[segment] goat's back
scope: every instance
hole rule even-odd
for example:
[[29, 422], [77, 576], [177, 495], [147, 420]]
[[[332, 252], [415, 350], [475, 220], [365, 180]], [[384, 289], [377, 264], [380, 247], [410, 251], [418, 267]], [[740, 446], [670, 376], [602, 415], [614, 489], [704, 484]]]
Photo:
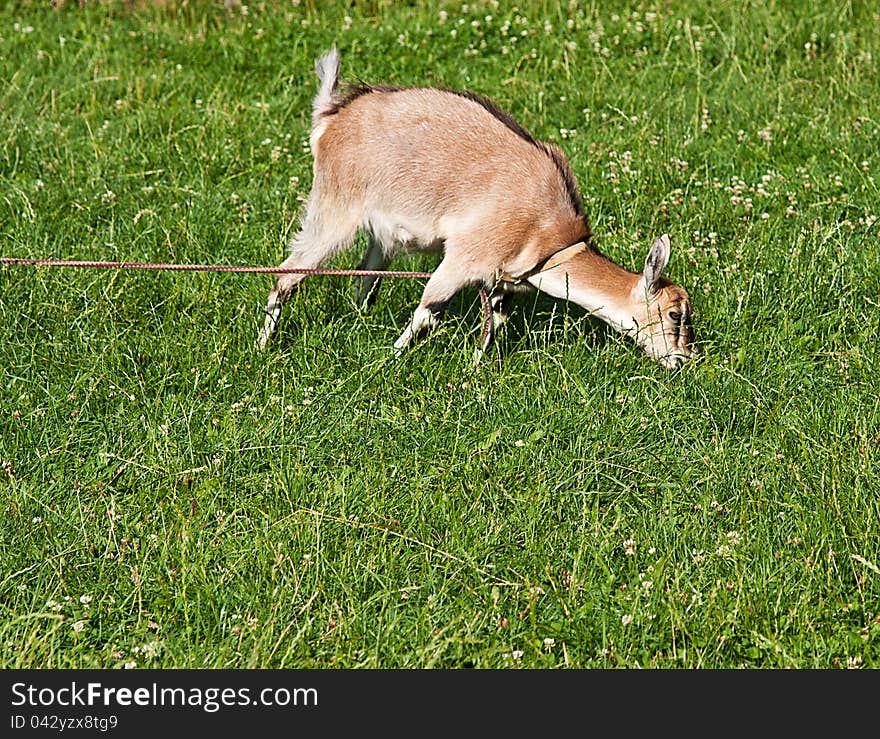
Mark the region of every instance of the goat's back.
[[467, 94], [431, 88], [410, 88], [398, 89], [364, 87], [343, 96], [318, 120], [313, 139], [316, 175], [328, 179], [326, 184], [359, 195], [371, 204], [441, 217], [451, 212], [462, 213], [475, 208], [503, 219], [508, 214], [543, 222], [577, 219], [583, 217], [579, 195], [565, 157], [556, 147], [536, 141], [514, 121], [486, 101]]

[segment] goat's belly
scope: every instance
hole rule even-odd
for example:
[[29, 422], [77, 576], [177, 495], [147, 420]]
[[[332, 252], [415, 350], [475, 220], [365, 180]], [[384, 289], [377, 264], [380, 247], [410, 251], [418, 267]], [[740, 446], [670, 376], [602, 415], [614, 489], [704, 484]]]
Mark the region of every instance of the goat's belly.
[[379, 213], [371, 215], [365, 222], [364, 227], [383, 247], [386, 251], [413, 250], [436, 250], [442, 246], [442, 240], [430, 223], [418, 223], [410, 220]]

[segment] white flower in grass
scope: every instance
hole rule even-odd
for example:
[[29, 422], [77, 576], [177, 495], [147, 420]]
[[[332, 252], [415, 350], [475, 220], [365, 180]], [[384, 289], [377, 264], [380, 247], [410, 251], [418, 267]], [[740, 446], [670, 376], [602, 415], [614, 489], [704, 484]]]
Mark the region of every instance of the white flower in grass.
[[635, 556], [635, 540], [630, 538], [624, 541], [623, 544], [626, 556]]
[[630, 614], [623, 614], [621, 618], [621, 622], [623, 626], [626, 626], [630, 624], [633, 620], [633, 616]]
[[155, 640], [147, 643], [142, 646], [140, 650], [141, 654], [147, 659], [151, 659], [157, 656], [159, 648], [158, 644]]
[[738, 532], [734, 530], [735, 531], [730, 531], [726, 534], [728, 542], [731, 546], [737, 546], [740, 542], [740, 536]]
[[81, 620], [77, 620], [73, 625], [73, 630], [76, 634], [82, 632], [85, 628], [85, 621]]

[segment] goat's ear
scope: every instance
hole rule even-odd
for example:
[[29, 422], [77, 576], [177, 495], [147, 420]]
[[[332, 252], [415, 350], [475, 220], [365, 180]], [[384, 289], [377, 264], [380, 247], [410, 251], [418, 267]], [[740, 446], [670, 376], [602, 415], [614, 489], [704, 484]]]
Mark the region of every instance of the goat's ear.
[[655, 240], [646, 258], [643, 276], [644, 285], [647, 292], [651, 294], [657, 290], [659, 281], [663, 271], [669, 262], [671, 247], [670, 236], [665, 234]]

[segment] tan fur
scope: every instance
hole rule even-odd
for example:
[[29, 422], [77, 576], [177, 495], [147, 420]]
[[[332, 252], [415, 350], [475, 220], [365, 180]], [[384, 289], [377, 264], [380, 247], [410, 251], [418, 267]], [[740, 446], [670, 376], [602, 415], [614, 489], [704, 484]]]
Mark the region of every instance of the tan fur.
[[[631, 334], [653, 356], [670, 367], [690, 353], [689, 343], [662, 341], [663, 351], [648, 346], [671, 331], [657, 329], [655, 311], [661, 316], [680, 296], [669, 297], [659, 275], [668, 259], [668, 242], [651, 250], [663, 262], [648, 285], [644, 275], [630, 273], [607, 259], [596, 250], [567, 159], [557, 146], [533, 140], [518, 124], [490, 103], [465, 93], [426, 88], [363, 87], [346, 92], [338, 87], [339, 56], [334, 49], [316, 62], [321, 85], [314, 102], [312, 141], [315, 178], [299, 232], [292, 238], [290, 254], [282, 267], [314, 268], [350, 245], [359, 228], [370, 234], [370, 246], [361, 266], [383, 270], [399, 251], [411, 249], [442, 251], [443, 258], [427, 284], [413, 319], [394, 346], [401, 352], [418, 334], [434, 327], [451, 299], [465, 285], [492, 289], [498, 326], [506, 316], [504, 294], [514, 286], [498, 281], [499, 274], [523, 275], [558, 251], [582, 240], [588, 248], [556, 268], [528, 277], [528, 283], [558, 297], [573, 299], [622, 332]], [[267, 317], [259, 343], [264, 346], [276, 327], [282, 303], [304, 276], [286, 273], [279, 277], [267, 303]], [[378, 280], [368, 277], [361, 285], [361, 302], [371, 301]]]

